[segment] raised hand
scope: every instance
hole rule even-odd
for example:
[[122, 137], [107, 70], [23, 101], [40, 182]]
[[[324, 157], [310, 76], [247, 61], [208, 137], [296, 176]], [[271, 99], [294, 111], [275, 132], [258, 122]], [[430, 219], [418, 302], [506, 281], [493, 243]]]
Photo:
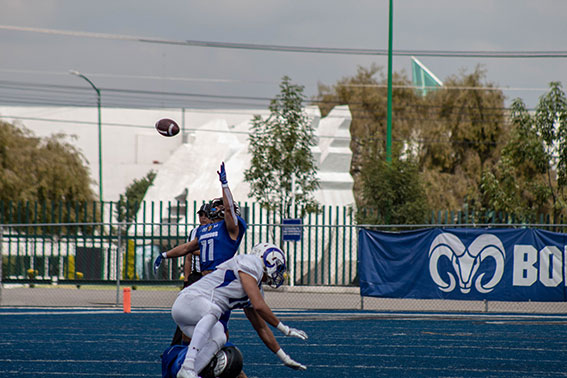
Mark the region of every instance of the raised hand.
[[223, 161], [220, 167], [220, 171], [217, 171], [218, 175], [219, 175], [219, 179], [222, 185], [227, 185], [227, 178], [226, 174], [225, 165]]

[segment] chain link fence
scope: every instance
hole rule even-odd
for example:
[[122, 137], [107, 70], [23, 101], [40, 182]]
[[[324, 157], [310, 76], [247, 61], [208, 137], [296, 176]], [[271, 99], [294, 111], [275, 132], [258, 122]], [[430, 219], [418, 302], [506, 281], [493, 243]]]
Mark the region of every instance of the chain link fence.
[[[0, 224], [0, 253], [2, 260], [0, 275], [0, 306], [67, 307], [95, 307], [122, 306], [125, 287], [131, 290], [131, 306], [135, 308], [169, 308], [182, 286], [182, 259], [169, 260], [154, 274], [152, 264], [158, 253], [183, 242], [195, 223], [155, 223], [77, 222], [63, 223]], [[567, 302], [514, 302], [400, 299], [360, 297], [357, 268], [358, 228], [348, 215], [332, 207], [324, 217], [307, 218], [304, 224], [292, 226], [299, 229], [300, 240], [296, 241], [283, 241], [288, 225], [277, 223], [251, 223], [238, 253], [246, 253], [258, 242], [266, 241], [279, 243], [287, 255], [289, 270], [288, 282], [278, 290], [266, 289], [266, 300], [274, 308], [315, 309], [333, 309], [434, 312], [438, 311], [459, 313], [476, 312], [551, 313], [567, 313]], [[418, 225], [405, 228], [462, 226], [472, 227], [480, 225]], [[514, 227], [525, 227], [530, 225], [505, 224], [499, 226]], [[385, 230], [392, 229], [387, 226], [373, 226]], [[486, 224], [481, 227], [494, 227], [500, 225]], [[562, 225], [553, 225], [554, 229], [563, 229]]]
[[[0, 224], [0, 250], [2, 257], [0, 296], [0, 306], [121, 306], [124, 288], [131, 288], [131, 302], [133, 307], [170, 307], [182, 285], [183, 276], [182, 259], [167, 259], [155, 274], [152, 263], [159, 253], [185, 241], [195, 223], [161, 223], [104, 223], [100, 222]], [[279, 291], [266, 290], [266, 296], [280, 307], [317, 308], [341, 307], [357, 308], [361, 305], [357, 282], [357, 258], [356, 227], [343, 224], [319, 224], [333, 218], [329, 213], [321, 219], [307, 217], [313, 224], [294, 226], [294, 235], [299, 237], [297, 241], [285, 241], [285, 230], [293, 226], [274, 223], [250, 223], [238, 253], [246, 253], [257, 243], [267, 241], [281, 245], [287, 256], [288, 266], [288, 278], [284, 289]], [[330, 294], [341, 295], [333, 298]]]

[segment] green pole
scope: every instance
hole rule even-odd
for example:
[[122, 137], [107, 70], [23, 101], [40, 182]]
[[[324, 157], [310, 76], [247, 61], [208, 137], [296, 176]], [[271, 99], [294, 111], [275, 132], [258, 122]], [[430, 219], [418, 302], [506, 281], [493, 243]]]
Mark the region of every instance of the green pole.
[[95, 88], [97, 95], [98, 119], [98, 146], [99, 168], [99, 200], [102, 204], [103, 200], [103, 181], [102, 176], [103, 172], [102, 153], [102, 141], [101, 118], [101, 99], [100, 90], [93, 85], [93, 88]]
[[387, 126], [386, 149], [386, 161], [389, 163], [392, 159], [392, 50], [393, 28], [393, 0], [389, 0], [389, 26], [388, 49], [388, 81], [387, 104]]
[[103, 200], [103, 196], [102, 163], [102, 141], [101, 118], [101, 93], [99, 89], [95, 86], [93, 82], [80, 72], [73, 70], [69, 72], [73, 75], [80, 77], [89, 83], [96, 92], [97, 96], [98, 123], [98, 149], [99, 171], [99, 200], [102, 204]]

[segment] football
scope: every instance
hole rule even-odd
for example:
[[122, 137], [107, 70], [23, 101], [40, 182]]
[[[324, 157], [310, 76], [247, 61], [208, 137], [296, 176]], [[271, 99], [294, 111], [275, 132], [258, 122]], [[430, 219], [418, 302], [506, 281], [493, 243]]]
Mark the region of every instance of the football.
[[159, 120], [155, 123], [155, 127], [158, 132], [162, 135], [167, 137], [171, 137], [176, 135], [179, 133], [180, 129], [178, 125], [174, 120], [166, 118], [164, 118]]

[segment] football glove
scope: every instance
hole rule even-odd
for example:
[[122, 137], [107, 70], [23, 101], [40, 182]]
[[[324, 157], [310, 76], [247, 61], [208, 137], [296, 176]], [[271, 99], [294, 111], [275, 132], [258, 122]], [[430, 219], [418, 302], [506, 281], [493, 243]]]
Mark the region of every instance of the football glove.
[[289, 327], [280, 322], [277, 326], [277, 329], [285, 335], [288, 336], [295, 337], [300, 339], [305, 340], [309, 337], [307, 335], [304, 331], [297, 329]]
[[225, 165], [223, 161], [220, 167], [220, 171], [217, 171], [219, 178], [220, 181], [223, 186], [228, 184], [227, 182], [227, 178], [226, 174]]
[[307, 368], [306, 366], [296, 361], [295, 361], [281, 349], [279, 349], [276, 353], [277, 357], [278, 356], [285, 366], [289, 367], [295, 370], [306, 370]]
[[160, 254], [159, 253], [155, 260], [153, 265], [154, 269], [154, 274], [156, 274], [160, 266], [162, 261], [164, 258], [163, 254], [166, 254], [164, 253]]

